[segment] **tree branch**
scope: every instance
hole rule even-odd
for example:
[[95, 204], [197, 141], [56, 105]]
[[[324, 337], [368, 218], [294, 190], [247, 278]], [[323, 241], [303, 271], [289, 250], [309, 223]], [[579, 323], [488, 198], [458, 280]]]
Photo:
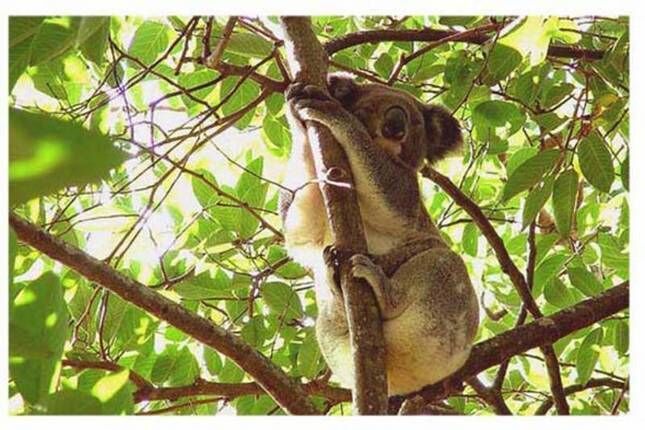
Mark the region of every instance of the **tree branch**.
[[229, 357], [241, 368], [260, 384], [275, 401], [288, 412], [294, 414], [318, 414], [319, 412], [309, 400], [301, 385], [291, 379], [276, 365], [238, 337], [217, 326], [207, 319], [193, 313], [176, 303], [140, 283], [126, 277], [108, 265], [55, 237], [35, 225], [11, 212], [9, 216], [9, 222], [19, 240], [29, 245], [55, 260], [71, 268], [89, 280], [113, 292], [122, 298], [172, 325], [197, 340]]
[[530, 323], [508, 331], [493, 338], [479, 343], [474, 346], [470, 356], [462, 368], [448, 378], [423, 388], [418, 394], [428, 401], [434, 401], [442, 398], [449, 394], [447, 387], [461, 386], [462, 382], [474, 376], [490, 367], [494, 366], [513, 356], [543, 345], [551, 344], [561, 338], [601, 320], [613, 314], [625, 309], [629, 306], [629, 282], [627, 281], [610, 289], [598, 296], [586, 300], [552, 315], [538, 319]]
[[[385, 351], [381, 320], [373, 292], [365, 282], [350, 277], [348, 261], [341, 261], [341, 282], [348, 322], [354, 367], [355, 385], [353, 392], [355, 410], [361, 415], [387, 414], [387, 384], [385, 370]], [[328, 58], [312, 30], [310, 19], [305, 17], [283, 17], [281, 21], [284, 34], [288, 64], [295, 81], [317, 85], [326, 88]], [[321, 181], [321, 188], [335, 245], [342, 256], [368, 252], [354, 187], [340, 187]], [[351, 172], [346, 156], [328, 129], [316, 123], [306, 123], [307, 133], [314, 157], [317, 176], [322, 179], [328, 177], [328, 172], [336, 171], [344, 172], [343, 182], [351, 180]]]
[[[88, 361], [72, 359], [62, 359], [62, 365], [79, 369], [99, 369], [116, 372], [123, 370], [124, 367], [115, 363], [107, 361]], [[154, 388], [152, 384], [133, 370], [129, 369], [129, 378], [132, 383], [136, 385], [139, 390], [145, 390]]]
[[[227, 383], [205, 382], [203, 381], [195, 384], [175, 387], [148, 387], [137, 390], [134, 394], [134, 401], [138, 402], [154, 400], [172, 400], [184, 397], [203, 395], [213, 395], [231, 399], [245, 395], [255, 395], [266, 394], [261, 386], [254, 382], [242, 383]], [[351, 401], [351, 394], [350, 390], [319, 383], [319, 381], [314, 381], [302, 385], [303, 390], [308, 394], [321, 396], [335, 403]]]
[[[592, 388], [605, 387], [616, 389], [622, 389], [626, 386], [623, 382], [610, 378], [598, 378], [589, 380], [584, 384], [576, 384], [568, 386], [564, 390], [565, 394], [569, 395]], [[536, 410], [535, 415], [545, 415], [553, 405], [553, 399], [549, 398]]]
[[[599, 321], [627, 308], [629, 304], [629, 284], [625, 282], [596, 297], [584, 301], [550, 316], [544, 317], [529, 324], [512, 329], [495, 337], [475, 345], [469, 358], [463, 367], [456, 373], [442, 381], [426, 387], [422, 391], [405, 396], [412, 399], [419, 393], [426, 401], [436, 401], [450, 394], [445, 388], [461, 385], [462, 381], [467, 381], [480, 395], [481, 385], [475, 378], [478, 373], [504, 362], [514, 356], [540, 346], [544, 343], [551, 343], [576, 331]], [[135, 382], [131, 371], [130, 379], [140, 388], [135, 393], [135, 402], [150, 400], [174, 400], [182, 397], [202, 395], [214, 395], [229, 398], [250, 395], [262, 394], [264, 390], [256, 383], [227, 384], [210, 382], [201, 382], [190, 385], [174, 387], [154, 387], [144, 379]], [[324, 384], [319, 381], [313, 381], [302, 386], [305, 392], [311, 395], [320, 395], [334, 402], [344, 402], [352, 400], [349, 390]], [[624, 382], [609, 378], [596, 378], [585, 384], [574, 384], [564, 389], [565, 394], [569, 395], [585, 389], [601, 386], [608, 386], [614, 388], [624, 388]], [[80, 368], [97, 368], [118, 371], [123, 368], [117, 364], [91, 361], [63, 360], [64, 365]], [[553, 405], [552, 399], [547, 399], [535, 413], [544, 415]], [[500, 403], [494, 407], [498, 413], [508, 413]], [[496, 403], [498, 399], [493, 401], [484, 397], [486, 401]]]
[[[394, 29], [370, 30], [351, 33], [328, 42], [323, 46], [329, 55], [350, 47], [362, 44], [369, 44], [390, 41], [422, 41], [429, 42], [441, 40], [459, 33], [460, 32], [449, 30], [440, 30], [428, 28], [417, 30], [400, 30]], [[551, 44], [548, 49], [547, 55], [554, 57], [568, 58], [588, 60], [598, 60], [602, 59], [605, 53], [604, 51], [579, 48], [568, 46]], [[458, 41], [475, 44], [482, 45], [489, 41], [490, 37], [484, 34], [474, 34]]]

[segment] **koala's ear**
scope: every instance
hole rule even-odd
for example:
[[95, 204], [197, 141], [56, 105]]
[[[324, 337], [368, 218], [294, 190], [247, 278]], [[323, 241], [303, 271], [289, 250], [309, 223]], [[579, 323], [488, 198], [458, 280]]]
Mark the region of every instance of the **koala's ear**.
[[329, 92], [331, 96], [339, 101], [343, 106], [348, 107], [352, 105], [359, 97], [359, 86], [352, 75], [347, 73], [337, 72], [338, 73], [329, 74], [327, 79]]
[[434, 105], [423, 105], [423, 112], [427, 142], [428, 143], [426, 157], [429, 162], [432, 163], [443, 158], [446, 154], [459, 148], [463, 142], [461, 128], [458, 122], [447, 110], [442, 107]]

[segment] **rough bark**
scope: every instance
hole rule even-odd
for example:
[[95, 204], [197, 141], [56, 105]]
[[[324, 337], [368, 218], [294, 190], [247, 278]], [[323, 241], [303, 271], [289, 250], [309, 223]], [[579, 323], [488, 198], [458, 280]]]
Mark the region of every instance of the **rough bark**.
[[[357, 413], [362, 415], [387, 414], [387, 385], [384, 360], [385, 352], [381, 321], [375, 298], [371, 289], [365, 282], [356, 280], [350, 276], [347, 261], [342, 261], [341, 266], [341, 283], [347, 314], [355, 375], [355, 386], [353, 392], [354, 407]], [[327, 56], [312, 30], [309, 17], [282, 17], [282, 23], [288, 64], [295, 81], [313, 84], [325, 87], [328, 64]], [[340, 255], [349, 255], [368, 252], [354, 187], [340, 187], [321, 182], [321, 187], [335, 246], [341, 251]], [[318, 178], [325, 178], [330, 169], [346, 173], [343, 179], [351, 180], [351, 172], [346, 156], [327, 128], [315, 123], [306, 123], [307, 132], [314, 156]]]

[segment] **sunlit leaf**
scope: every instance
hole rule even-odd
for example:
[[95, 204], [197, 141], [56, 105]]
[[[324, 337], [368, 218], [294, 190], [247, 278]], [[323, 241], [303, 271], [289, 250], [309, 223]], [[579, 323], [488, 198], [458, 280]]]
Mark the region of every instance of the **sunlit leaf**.
[[539, 16], [529, 16], [516, 19], [514, 23], [508, 26], [505, 30], [505, 34], [499, 39], [498, 43], [511, 47], [522, 53], [523, 56], [528, 56], [532, 65], [538, 64], [544, 60], [552, 37], [558, 30], [558, 18], [554, 17], [547, 18]]
[[36, 280], [25, 285], [10, 305], [9, 312], [9, 369], [11, 377], [15, 382], [18, 390], [26, 401], [33, 404], [41, 403], [54, 388], [67, 333], [67, 309], [63, 296], [63, 289], [59, 279], [52, 272], [47, 272]]
[[10, 194], [10, 204], [26, 201], [34, 197], [49, 194], [61, 188], [74, 185], [78, 186], [97, 181], [106, 176], [109, 170], [121, 164], [126, 158], [125, 154], [114, 146], [107, 137], [85, 129], [77, 124], [56, 119], [50, 116], [11, 109], [9, 116], [10, 131], [9, 136], [10, 162], [9, 170]]
[[158, 22], [152, 21], [146, 21], [138, 27], [132, 41], [129, 46], [128, 51], [129, 55], [137, 58], [147, 65], [152, 64], [167, 47], [169, 43], [168, 28], [164, 25]]

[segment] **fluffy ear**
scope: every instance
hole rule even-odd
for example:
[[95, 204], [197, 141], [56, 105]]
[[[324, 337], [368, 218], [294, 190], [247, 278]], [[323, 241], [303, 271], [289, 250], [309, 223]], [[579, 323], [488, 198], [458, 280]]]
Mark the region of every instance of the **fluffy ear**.
[[343, 106], [348, 107], [352, 105], [359, 97], [359, 84], [356, 83], [354, 78], [351, 74], [340, 72], [329, 74], [327, 79], [328, 85], [328, 89], [331, 96], [339, 101]]
[[459, 148], [463, 141], [462, 137], [461, 128], [457, 120], [445, 109], [439, 106], [433, 105], [423, 105], [423, 112], [427, 142], [426, 158], [431, 163], [442, 159], [446, 154]]

